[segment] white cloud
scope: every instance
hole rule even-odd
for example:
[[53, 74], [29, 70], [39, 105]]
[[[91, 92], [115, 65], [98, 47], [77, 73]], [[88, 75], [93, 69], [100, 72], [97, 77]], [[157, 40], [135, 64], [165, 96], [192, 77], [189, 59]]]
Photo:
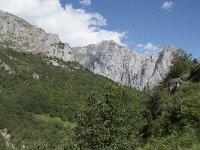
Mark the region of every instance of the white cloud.
[[143, 44], [138, 44], [137, 47], [139, 48], [143, 47]]
[[125, 32], [119, 32], [107, 30], [102, 29], [102, 27], [107, 25], [106, 19], [98, 13], [89, 13], [82, 9], [74, 9], [71, 4], [66, 4], [64, 8], [61, 5], [59, 0], [0, 0], [0, 9], [11, 13], [23, 18], [32, 24], [36, 25], [41, 28], [48, 32], [55, 33], [59, 35], [62, 41], [69, 43], [72, 46], [85, 46], [91, 44], [95, 44], [104, 40], [113, 40], [118, 43], [122, 45], [121, 39], [125, 36]]
[[175, 3], [171, 1], [167, 2], [167, 1], [163, 3], [162, 8], [162, 9], [170, 11], [171, 9], [175, 4]]
[[154, 51], [159, 51], [159, 47], [151, 43], [146, 43], [148, 44], [139, 44], [138, 43], [137, 48], [139, 48], [139, 51], [144, 54], [148, 56], [151, 56]]
[[91, 5], [91, 0], [81, 0], [78, 2], [82, 5], [87, 6]]
[[158, 50], [158, 47], [155, 45], [151, 43], [146, 43], [148, 44], [144, 45], [143, 49], [148, 50], [152, 50], [153, 51]]

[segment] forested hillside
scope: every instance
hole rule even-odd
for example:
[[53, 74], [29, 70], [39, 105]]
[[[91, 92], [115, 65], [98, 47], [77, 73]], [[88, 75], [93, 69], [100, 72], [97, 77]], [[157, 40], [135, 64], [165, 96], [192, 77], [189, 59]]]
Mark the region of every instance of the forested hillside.
[[[84, 102], [93, 90], [97, 92], [97, 93], [102, 94], [106, 85], [115, 86], [119, 86], [109, 79], [99, 75], [96, 75], [85, 69], [77, 63], [73, 62], [66, 62], [53, 58], [49, 58], [42, 56], [22, 53], [18, 53], [10, 49], [1, 48], [0, 53], [0, 116], [0, 125], [1, 133], [5, 133], [4, 129], [8, 130], [7, 134], [11, 136], [8, 140], [10, 144], [19, 149], [23, 147], [26, 149], [62, 149], [71, 142], [71, 129], [77, 126], [76, 119], [78, 113]], [[133, 94], [137, 94], [139, 102], [139, 96], [143, 96], [138, 92], [129, 88], [125, 88]], [[0, 136], [1, 146], [6, 146], [2, 143], [4, 138]]]
[[[11, 150], [15, 149], [36, 150], [99, 150], [132, 150], [136, 149], [143, 150], [175, 150], [180, 149], [189, 150], [195, 150], [200, 149], [200, 86], [199, 80], [200, 74], [200, 68], [198, 62], [192, 60], [190, 56], [183, 52], [179, 52], [175, 57], [169, 73], [165, 80], [151, 91], [141, 92], [131, 88], [119, 85], [108, 79], [102, 76], [96, 75], [85, 69], [77, 63], [73, 62], [64, 62], [58, 59], [45, 57], [39, 54], [35, 55], [22, 53], [18, 53], [10, 49], [0, 48], [0, 150]], [[181, 80], [180, 86], [175, 87], [170, 91], [170, 80], [177, 79]]]
[[148, 121], [148, 123], [143, 129], [145, 143], [144, 147], [140, 149], [151, 150], [168, 150], [187, 149], [196, 150], [200, 149], [200, 138], [199, 134], [200, 124], [200, 77], [200, 66], [197, 60], [192, 58], [190, 54], [188, 54], [181, 50], [180, 50], [174, 57], [173, 64], [174, 65], [170, 67], [170, 71], [164, 81], [160, 85], [150, 92], [149, 98], [146, 102], [146, 108], [145, 117]]

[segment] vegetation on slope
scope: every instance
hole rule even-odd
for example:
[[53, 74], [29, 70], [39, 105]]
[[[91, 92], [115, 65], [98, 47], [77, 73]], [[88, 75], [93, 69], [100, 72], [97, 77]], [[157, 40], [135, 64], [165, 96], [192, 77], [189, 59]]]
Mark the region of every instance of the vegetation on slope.
[[[8, 133], [11, 137], [8, 141], [18, 149], [43, 150], [63, 150], [68, 149], [73, 150], [131, 150], [135, 149], [144, 150], [171, 150], [178, 149], [193, 150], [200, 149], [200, 95], [199, 93], [200, 89], [198, 64], [192, 62], [191, 56], [183, 52], [179, 52], [175, 57], [173, 64], [167, 77], [162, 84], [151, 91], [147, 92], [140, 92], [130, 88], [121, 86], [102, 76], [96, 75], [85, 69], [75, 62], [65, 62], [52, 58], [47, 58], [43, 56], [15, 52], [9, 49], [0, 48], [0, 132], [3, 129], [8, 129]], [[185, 82], [171, 94], [168, 88], [169, 79], [180, 78]], [[6, 138], [0, 134], [0, 150], [12, 149], [12, 146], [6, 146]], [[57, 67], [49, 64], [50, 60], [55, 60], [63, 65]], [[37, 74], [39, 78], [33, 78], [33, 74]]]
[[[160, 86], [155, 88], [150, 94], [149, 98], [146, 102], [146, 110], [145, 115], [149, 123], [145, 126], [143, 131], [145, 136], [146, 142], [145, 146], [140, 149], [151, 150], [161, 150], [187, 149], [199, 149], [200, 137], [200, 103], [200, 82], [193, 82], [189, 79], [192, 75], [191, 73], [197, 64], [192, 61], [191, 56], [182, 51], [175, 56], [173, 63], [173, 66], [171, 67], [167, 77], [164, 81]], [[168, 86], [169, 80], [174, 78], [182, 78], [185, 82], [173, 93], [169, 93], [169, 89]], [[197, 75], [200, 76], [200, 74]]]
[[103, 94], [100, 94], [95, 92], [90, 95], [81, 111], [77, 120], [77, 126], [75, 129], [75, 137], [79, 148], [82, 149], [100, 150], [103, 149], [125, 149], [130, 150], [135, 148], [141, 144], [142, 139], [139, 132], [141, 129], [141, 127], [145, 125], [146, 121], [142, 115], [143, 110], [144, 106], [142, 101], [145, 97], [138, 92], [131, 91], [124, 87], [109, 86], [104, 89]]
[[[104, 91], [104, 87], [108, 84], [114, 86], [118, 86], [116, 83], [104, 77], [97, 75], [95, 75], [78, 64], [74, 62], [64, 62], [60, 60], [56, 60], [55, 58], [47, 58], [43, 56], [22, 53], [18, 53], [10, 49], [1, 48], [0, 53], [0, 60], [10, 68], [6, 71], [5, 67], [0, 67], [0, 123], [0, 129], [7, 129], [11, 137], [12, 144], [19, 149], [23, 148], [28, 149], [72, 149], [74, 141], [72, 141], [72, 129], [77, 126], [76, 120], [79, 110], [92, 91], [96, 91], [100, 96]], [[49, 64], [49, 60], [55, 60], [66, 67], [57, 67]], [[134, 89], [126, 88], [128, 92], [138, 93]], [[39, 76], [39, 80], [33, 78], [33, 74], [37, 74]]]
[[[68, 68], [56, 67], [52, 65], [48, 65], [48, 60], [52, 60], [54, 58], [46, 58], [42, 56], [38, 56], [22, 53], [18, 53], [9, 49], [0, 48], [0, 60], [10, 68], [11, 72], [6, 71], [4, 67], [0, 67], [0, 120], [0, 129], [7, 128], [12, 137], [12, 141], [15, 146], [19, 148], [23, 145], [28, 149], [55, 149], [62, 146], [68, 138], [69, 130], [75, 126], [75, 122], [78, 110], [82, 104], [82, 100], [86, 99], [88, 94], [95, 88], [100, 94], [105, 84], [109, 83], [114, 85], [115, 83], [104, 77], [92, 74], [92, 73], [82, 68], [79, 64], [72, 62], [65, 63], [60, 60], [57, 60]], [[35, 73], [39, 75], [39, 80], [34, 80], [32, 76]]]

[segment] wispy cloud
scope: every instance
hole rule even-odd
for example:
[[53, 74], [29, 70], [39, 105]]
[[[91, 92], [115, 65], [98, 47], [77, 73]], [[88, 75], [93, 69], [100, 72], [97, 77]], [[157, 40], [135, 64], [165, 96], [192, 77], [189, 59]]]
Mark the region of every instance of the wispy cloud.
[[16, 15], [41, 28], [48, 32], [54, 33], [59, 35], [62, 41], [69, 43], [72, 46], [85, 46], [91, 44], [95, 44], [104, 40], [113, 40], [118, 43], [122, 44], [121, 39], [125, 36], [125, 32], [118, 32], [110, 30], [106, 30], [102, 28], [107, 25], [106, 19], [102, 15], [98, 13], [91, 13], [87, 12], [83, 9], [75, 9], [71, 4], [66, 4], [63, 8], [59, 0], [0, 0], [0, 9], [11, 13]]
[[87, 6], [91, 5], [91, 0], [81, 0], [78, 2], [82, 5]]
[[148, 44], [138, 44], [137, 46], [137, 50], [138, 48], [140, 52], [148, 56], [151, 56], [154, 51], [159, 51], [160, 48], [158, 46], [151, 43], [146, 43]]
[[162, 9], [169, 11], [171, 10], [171, 8], [176, 4], [174, 2], [170, 1], [167, 2], [167, 1], [162, 4]]

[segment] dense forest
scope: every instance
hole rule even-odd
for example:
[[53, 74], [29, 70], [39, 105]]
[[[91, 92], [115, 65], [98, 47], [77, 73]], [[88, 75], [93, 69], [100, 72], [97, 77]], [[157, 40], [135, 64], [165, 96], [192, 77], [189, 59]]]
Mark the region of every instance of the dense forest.
[[[180, 51], [174, 56], [173, 64], [166, 78], [156, 87], [150, 91], [140, 91], [124, 86], [118, 84], [102, 76], [94, 74], [75, 62], [64, 62], [58, 59], [46, 57], [39, 54], [35, 55], [23, 53], [19, 53], [7, 48], [0, 48], [0, 150], [12, 150], [16, 149], [33, 150], [132, 150], [136, 149], [141, 150], [175, 150], [179, 149], [190, 150], [196, 150], [200, 149], [200, 72], [200, 67], [197, 61], [192, 59], [187, 53]], [[172, 79], [181, 79], [180, 87], [175, 87], [170, 91], [169, 84]]]

